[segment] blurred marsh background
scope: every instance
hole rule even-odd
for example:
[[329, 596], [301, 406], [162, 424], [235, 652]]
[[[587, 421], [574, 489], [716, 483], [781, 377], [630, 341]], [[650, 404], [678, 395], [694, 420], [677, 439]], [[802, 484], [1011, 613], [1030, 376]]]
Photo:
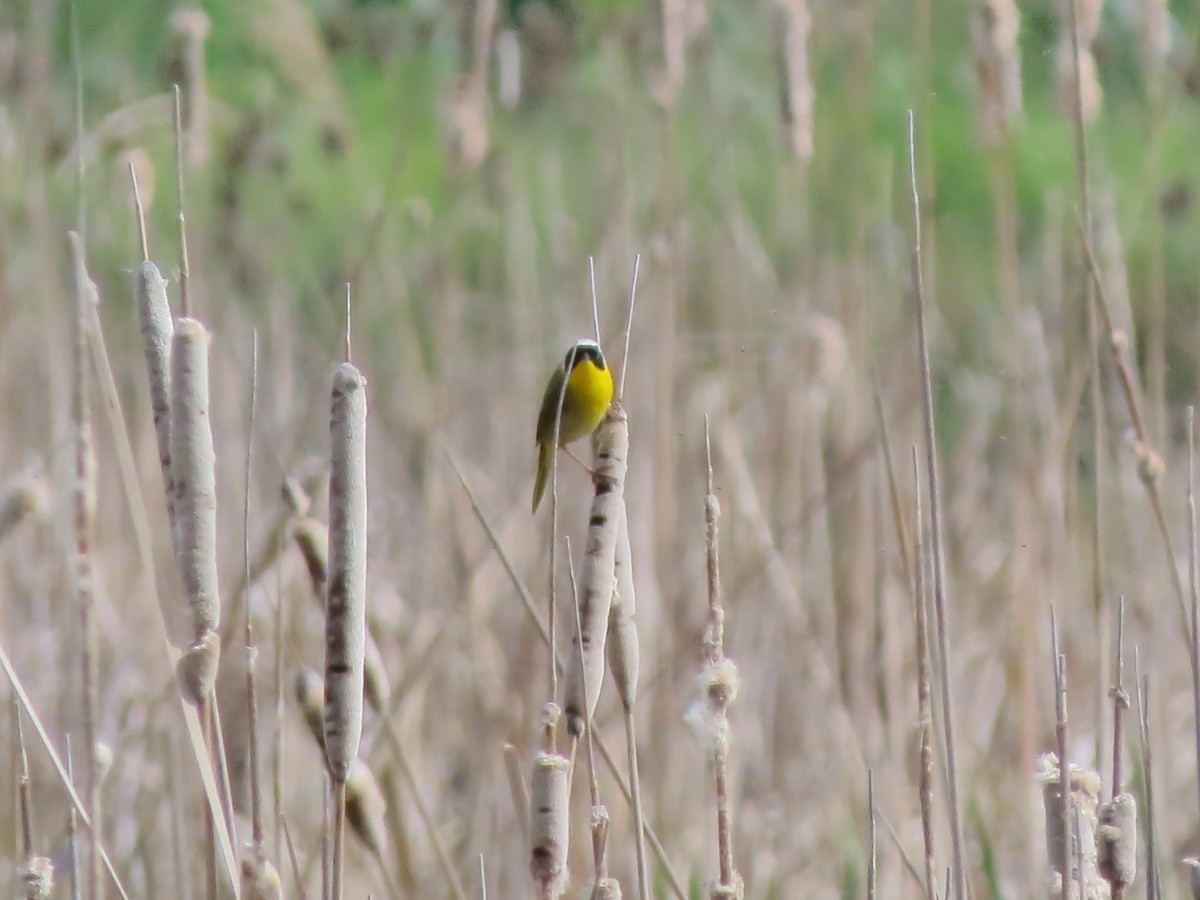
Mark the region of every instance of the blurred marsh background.
[[[909, 445], [921, 441], [920, 378], [909, 270], [911, 228], [906, 112], [914, 110], [943, 498], [962, 803], [973, 897], [1041, 896], [1049, 872], [1036, 759], [1055, 739], [1048, 603], [1054, 601], [1069, 672], [1072, 761], [1111, 773], [1111, 664], [1116, 598], [1126, 596], [1126, 689], [1132, 690], [1133, 646], [1149, 681], [1161, 893], [1181, 897], [1200, 844], [1192, 690], [1171, 572], [1140, 473], [1157, 474], [1170, 538], [1186, 585], [1186, 405], [1195, 402], [1199, 343], [1200, 13], [1191, 2], [1077, 0], [1094, 249], [1146, 419], [1140, 444], [1107, 354], [1093, 393], [1066, 6], [1055, 2], [892, 0], [396, 0], [216, 0], [178, 9], [149, 0], [75, 0], [83, 134], [77, 130], [70, 9], [56, 0], [9, 0], [0, 6], [0, 485], [11, 504], [0, 528], [0, 636], [57, 746], [80, 731], [80, 640], [71, 574], [71, 277], [66, 230], [82, 230], [167, 598], [175, 590], [131, 276], [140, 259], [128, 170], [138, 173], [152, 256], [177, 291], [171, 84], [181, 85], [192, 311], [212, 329], [212, 417], [216, 438], [221, 575], [233, 624], [241, 614], [242, 500], [252, 329], [259, 330], [258, 437], [250, 490], [250, 553], [267, 559], [246, 596], [259, 636], [264, 769], [283, 756], [280, 793], [310, 897], [320, 884], [321, 758], [290, 695], [295, 673], [321, 666], [321, 618], [301, 555], [286, 536], [296, 512], [280, 498], [285, 478], [305, 483], [321, 519], [330, 372], [341, 354], [344, 282], [353, 284], [353, 357], [370, 381], [370, 618], [419, 785], [472, 897], [481, 853], [493, 897], [529, 896], [528, 856], [503, 759], [507, 742], [527, 765], [545, 689], [545, 651], [446, 457], [453, 455], [540, 609], [547, 603], [548, 516], [529, 517], [534, 419], [546, 377], [575, 337], [591, 334], [587, 258], [594, 255], [603, 343], [616, 364], [634, 256], [642, 254], [626, 396], [632, 445], [628, 491], [644, 668], [639, 717], [647, 814], [692, 897], [715, 874], [715, 831], [705, 755], [683, 721], [695, 691], [705, 619], [703, 416], [711, 417], [730, 657], [741, 666], [741, 692], [731, 714], [734, 855], [750, 898], [862, 896], [868, 875], [867, 766], [874, 770], [881, 896], [921, 896], [903, 858], [920, 862]], [[133, 896], [171, 896], [200, 871], [201, 804], [135, 543], [112, 430], [96, 402], [99, 735], [114, 757], [104, 785], [106, 845]], [[443, 896], [446, 883], [385, 741], [364, 748], [389, 797], [387, 864], [409, 896]], [[44, 752], [29, 747], [38, 849], [63, 866], [67, 803]], [[236, 641], [227, 647], [221, 697], [237, 806], [245, 805], [245, 721]], [[609, 861], [633, 897], [630, 813], [602, 777], [613, 821]], [[581, 548], [589, 486], [575, 465], [562, 468], [562, 526]], [[7, 884], [24, 858], [17, 817], [0, 817], [0, 874]], [[1141, 742], [1131, 713], [1125, 727], [1126, 777], [1144, 803]], [[571, 861], [581, 891], [590, 872], [581, 781]], [[943, 779], [934, 785], [937, 864], [951, 861]], [[382, 890], [365, 855], [350, 848], [354, 895]], [[621, 747], [620, 713], [609, 689], [596, 728]], [[276, 817], [268, 816], [272, 857], [297, 897]]]

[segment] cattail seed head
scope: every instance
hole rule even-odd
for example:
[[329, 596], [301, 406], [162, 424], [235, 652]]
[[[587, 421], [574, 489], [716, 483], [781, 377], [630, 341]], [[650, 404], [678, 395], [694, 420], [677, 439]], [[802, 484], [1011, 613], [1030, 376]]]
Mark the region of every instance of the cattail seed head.
[[531, 874], [535, 883], [552, 896], [560, 896], [567, 883], [567, 854], [569, 842], [569, 782], [570, 760], [558, 754], [539, 753], [535, 761], [530, 787], [531, 817]]
[[366, 380], [351, 363], [340, 364], [333, 378], [331, 422], [329, 577], [326, 611], [326, 640], [324, 729], [326, 760], [334, 783], [345, 783], [358, 753], [363, 717], [363, 666], [366, 624], [366, 539], [367, 515], [366, 456]]
[[621, 900], [622, 895], [620, 884], [615, 878], [606, 877], [598, 879], [595, 884], [591, 895], [591, 900]]
[[628, 452], [628, 420], [623, 410], [615, 404], [608, 411], [595, 435], [596, 461], [593, 474], [594, 493], [580, 583], [579, 612], [580, 625], [566, 663], [565, 704], [569, 732], [576, 737], [583, 733], [585, 723], [594, 712], [604, 678], [605, 644], [613, 595], [616, 584], [615, 562], [623, 503], [623, 494]]
[[185, 699], [194, 706], [199, 707], [211, 693], [214, 687], [219, 666], [220, 652], [220, 637], [215, 631], [206, 631], [189, 646], [176, 663], [176, 672], [181, 691]]
[[368, 765], [361, 760], [356, 760], [346, 784], [346, 807], [347, 819], [353, 832], [372, 854], [381, 856], [386, 846], [386, 801], [377, 780]]
[[744, 894], [744, 888], [741, 878], [735, 872], [734, 879], [734, 884], [728, 885], [715, 884], [710, 887], [708, 893], [709, 900], [743, 900]]
[[1137, 469], [1140, 480], [1147, 486], [1153, 485], [1165, 473], [1165, 464], [1161, 455], [1155, 450], [1143, 442], [1138, 441], [1135, 446], [1135, 454], [1137, 462]]
[[637, 627], [634, 616], [636, 605], [632, 567], [632, 557], [626, 511], [622, 502], [617, 546], [614, 563], [616, 587], [610, 610], [606, 644], [609, 669], [625, 712], [631, 711], [636, 701], [640, 664], [640, 654]]
[[17, 478], [11, 483], [5, 486], [0, 496], [0, 541], [26, 519], [40, 513], [47, 505], [48, 488], [42, 476], [36, 473], [28, 473]]
[[305, 669], [296, 674], [293, 684], [294, 694], [305, 722], [318, 746], [323, 748], [324, 730], [322, 718], [323, 690], [323, 681], [318, 674], [308, 669]]
[[52, 861], [48, 858], [43, 856], [32, 856], [19, 870], [19, 875], [26, 897], [41, 900], [48, 900], [52, 895], [54, 887], [54, 870]]
[[781, 57], [783, 97], [782, 110], [782, 124], [787, 147], [794, 157], [801, 162], [811, 162], [814, 151], [814, 104], [815, 94], [810, 73], [809, 44], [812, 28], [812, 18], [806, 0], [779, 0], [783, 18]]
[[170, 429], [171, 380], [170, 361], [174, 325], [167, 294], [167, 284], [156, 265], [149, 261], [143, 261], [137, 272], [137, 303], [143, 349], [147, 367], [152, 414], [171, 526], [175, 528], [173, 506], [176, 492], [171, 465]]
[[1137, 848], [1137, 812], [1136, 801], [1132, 794], [1126, 792], [1118, 795], [1100, 808], [1098, 835], [1098, 865], [1101, 874], [1113, 888], [1126, 887], [1131, 884], [1136, 876]]
[[241, 896], [247, 900], [282, 900], [282, 884], [279, 874], [271, 862], [252, 849], [243, 858], [241, 866]]
[[185, 317], [177, 320], [171, 348], [171, 388], [170, 451], [176, 494], [174, 506], [177, 558], [192, 619], [194, 636], [198, 639], [208, 632], [218, 630], [220, 621], [216, 544], [215, 457], [209, 409], [209, 359], [210, 335], [200, 321]]
[[326, 589], [328, 553], [328, 531], [322, 523], [314, 519], [304, 517], [296, 520], [292, 525], [292, 536], [304, 560], [314, 591], [323, 597]]
[[985, 146], [995, 146], [1009, 132], [1021, 115], [1022, 102], [1019, 45], [1020, 15], [1013, 0], [985, 0], [972, 19], [972, 39], [979, 89], [981, 130]]
[[[1036, 780], [1042, 785], [1046, 827], [1047, 854], [1056, 884], [1070, 883], [1070, 895], [1077, 893], [1079, 884], [1087, 885], [1087, 896], [1095, 896], [1094, 892], [1103, 889], [1097, 864], [1097, 845], [1098, 799], [1101, 781], [1097, 772], [1073, 765], [1069, 766], [1069, 801], [1061, 787], [1058, 756], [1052, 752], [1038, 757]], [[1065, 875], [1059, 870], [1064, 854], [1064, 845], [1072, 851], [1066, 854], [1071, 871]], [[1064, 833], [1064, 821], [1078, 823], [1078, 835]], [[1083, 871], [1076, 869], [1081, 860]], [[1064, 811], [1064, 805], [1069, 802], [1069, 809]]]

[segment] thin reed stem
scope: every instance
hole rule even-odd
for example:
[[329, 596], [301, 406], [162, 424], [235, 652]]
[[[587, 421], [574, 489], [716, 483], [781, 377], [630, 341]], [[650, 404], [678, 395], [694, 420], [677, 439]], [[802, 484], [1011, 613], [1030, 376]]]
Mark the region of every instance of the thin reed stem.
[[189, 287], [190, 281], [190, 272], [188, 258], [184, 192], [184, 154], [180, 88], [178, 84], [173, 84], [173, 129], [176, 176], [177, 222], [179, 263], [179, 287], [181, 316], [190, 317]]
[[75, 586], [82, 639], [81, 653], [85, 778], [88, 800], [88, 812], [94, 827], [89, 829], [89, 873], [86, 893], [89, 900], [103, 900], [104, 879], [99, 852], [100, 831], [102, 827], [100, 788], [96, 751], [98, 738], [96, 725], [99, 685], [97, 626], [95, 619], [95, 583], [91, 557], [95, 516], [95, 462], [90, 414], [90, 388], [87, 339], [88, 307], [98, 303], [97, 291], [87, 271], [82, 237], [73, 231], [70, 236], [74, 261], [75, 283], [72, 407], [72, 422], [74, 433], [74, 481], [73, 485]]
[[[260, 759], [258, 735], [258, 711], [255, 675], [257, 652], [253, 642], [251, 610], [245, 603], [245, 646], [247, 673], [247, 687], [252, 838], [255, 855], [261, 860], [264, 856], [264, 842], [262, 816], [262, 795], [260, 779]], [[247, 428], [243, 508], [243, 562], [245, 582], [249, 585], [250, 573], [249, 528], [251, 479], [252, 475], [258, 371], [258, 335], [256, 329], [252, 334], [251, 378]]]
[[867, 770], [868, 789], [869, 853], [867, 875], [867, 894], [868, 900], [876, 900], [877, 894], [877, 854], [874, 782], [873, 770]]
[[934, 757], [933, 751], [931, 687], [929, 669], [925, 538], [921, 501], [921, 483], [918, 450], [915, 444], [911, 448], [914, 493], [915, 535], [913, 566], [916, 615], [915, 619], [917, 670], [919, 739], [918, 789], [921, 814], [924, 851], [924, 877], [923, 884], [926, 900], [933, 900], [936, 889], [933, 816]]
[[922, 379], [924, 426], [932, 540], [934, 604], [937, 648], [943, 667], [940, 689], [945, 735], [945, 746], [949, 792], [955, 895], [958, 900], [966, 899], [966, 864], [955, 748], [952, 663], [949, 655], [947, 595], [941, 515], [942, 503], [940, 493], [932, 385], [921, 255], [921, 213], [916, 171], [914, 116], [910, 109], [908, 116], [909, 173], [914, 219], [912, 261], [912, 283], [917, 309], [919, 353]]
[[[1051, 861], [1058, 865], [1062, 880], [1062, 896], [1069, 900], [1072, 892], [1072, 868], [1071, 841], [1072, 829], [1071, 810], [1073, 806], [1071, 795], [1070, 766], [1068, 759], [1068, 732], [1066, 666], [1065, 654], [1061, 653], [1055, 608], [1053, 601], [1050, 605], [1050, 624], [1055, 695], [1056, 729], [1059, 786], [1061, 794], [1061, 829], [1062, 839], [1059, 859]], [[1080, 891], [1083, 890], [1083, 871], [1079, 870]]]
[[626, 377], [633, 317], [636, 300], [641, 254], [635, 255], [633, 271], [631, 278], [630, 291], [626, 322], [624, 331], [622, 361], [616, 396], [618, 404], [623, 400]]
[[1189, 406], [1187, 410], [1187, 424], [1188, 432], [1187, 449], [1188, 568], [1190, 603], [1190, 649], [1198, 790], [1200, 790], [1200, 558], [1198, 554], [1197, 519], [1195, 492], [1195, 406]]

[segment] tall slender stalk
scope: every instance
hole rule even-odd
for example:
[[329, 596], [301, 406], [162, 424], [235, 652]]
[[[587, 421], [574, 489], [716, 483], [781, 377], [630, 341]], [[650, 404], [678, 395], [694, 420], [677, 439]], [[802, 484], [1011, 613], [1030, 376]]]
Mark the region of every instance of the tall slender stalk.
[[966, 900], [965, 854], [955, 748], [952, 662], [949, 656], [947, 594], [943, 545], [941, 510], [942, 506], [938, 467], [932, 384], [921, 257], [921, 213], [916, 171], [914, 117], [910, 109], [908, 119], [909, 174], [914, 218], [912, 261], [912, 284], [917, 308], [918, 340], [922, 381], [924, 424], [932, 541], [934, 606], [937, 650], [942, 663], [940, 692], [945, 731], [945, 748], [948, 778], [954, 877], [954, 893], [957, 900]]

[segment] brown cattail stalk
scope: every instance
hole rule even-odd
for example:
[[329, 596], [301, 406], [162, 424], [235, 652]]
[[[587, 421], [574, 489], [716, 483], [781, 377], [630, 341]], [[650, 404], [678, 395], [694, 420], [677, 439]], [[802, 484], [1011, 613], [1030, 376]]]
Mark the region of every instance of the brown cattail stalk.
[[187, 232], [184, 196], [184, 144], [180, 89], [177, 83], [173, 88], [173, 118], [174, 150], [176, 169], [177, 227], [178, 235], [180, 312], [182, 316], [187, 317], [191, 314], [189, 293], [190, 273], [187, 245]]
[[[75, 807], [72, 803], [68, 810], [68, 837], [70, 888], [70, 894], [71, 900], [81, 900], [82, 890], [79, 860], [78, 817]], [[72, 748], [70, 734], [65, 735], [67, 775], [73, 783], [74, 777]]]
[[[596, 776], [594, 745], [594, 722], [589, 718], [585, 723], [584, 741], [586, 753], [591, 806], [590, 828], [592, 839], [594, 877], [593, 888], [607, 875], [607, 865], [606, 850], [610, 818], [606, 807], [601, 803], [598, 782]], [[580, 628], [579, 601], [579, 593], [574, 567], [572, 561], [570, 536], [564, 538], [571, 586], [572, 605], [576, 630]]]
[[96, 729], [99, 684], [98, 655], [95, 615], [95, 584], [91, 560], [95, 515], [95, 461], [89, 407], [89, 395], [87, 329], [92, 309], [98, 302], [98, 292], [87, 271], [83, 241], [77, 233], [70, 232], [75, 271], [74, 358], [72, 397], [72, 421], [74, 429], [75, 468], [73, 487], [74, 509], [74, 557], [75, 585], [83, 639], [82, 654], [82, 687], [88, 813], [92, 824], [89, 830], [89, 871], [87, 893], [89, 900], [100, 900], [105, 892], [99, 849], [102, 823], [100, 800], [100, 781], [96, 761], [97, 734]]
[[18, 801], [23, 853], [23, 862], [19, 870], [20, 877], [24, 887], [27, 900], [48, 900], [53, 890], [54, 872], [52, 862], [46, 857], [34, 855], [33, 810], [31, 782], [21, 721], [19, 706], [15, 700], [12, 706], [16, 757], [18, 764]]
[[868, 793], [869, 849], [867, 880], [867, 894], [868, 900], [876, 900], [877, 894], [877, 859], [875, 801], [874, 796], [874, 784], [873, 771], [868, 768]]
[[[565, 708], [569, 733], [577, 737], [582, 734], [583, 722], [594, 713], [603, 680], [606, 636], [615, 580], [615, 559], [621, 515], [628, 448], [628, 422], [623, 410], [615, 403], [606, 414], [595, 435], [596, 458], [593, 472], [594, 494], [581, 576], [581, 630], [574, 636], [573, 645], [579, 647], [582, 657], [573, 650], [566, 669]], [[588, 688], [584, 693], [585, 669]]]
[[639, 899], [647, 900], [651, 898], [644, 835], [644, 817], [641, 794], [634, 707], [637, 698], [640, 658], [638, 635], [635, 618], [636, 604], [632, 566], [632, 557], [626, 506], [622, 500], [619, 516], [617, 545], [614, 560], [616, 588], [610, 609], [606, 645], [609, 668], [622, 706], [626, 737], [627, 757], [633, 806]]
[[942, 662], [941, 694], [951, 826], [955, 900], [966, 900], [965, 855], [955, 747], [952, 672], [948, 636], [949, 629], [941, 515], [942, 503], [940, 493], [930, 360], [927, 329], [921, 250], [921, 215], [916, 170], [914, 119], [910, 109], [908, 127], [910, 188], [913, 202], [914, 226], [912, 260], [912, 285], [917, 307], [918, 347], [922, 379], [923, 411], [932, 539], [933, 589], [937, 656]]
[[919, 747], [918, 789], [922, 823], [924, 854], [924, 888], [926, 900], [933, 900], [936, 888], [933, 822], [933, 796], [934, 768], [931, 689], [929, 669], [927, 599], [924, 526], [921, 504], [920, 469], [916, 444], [911, 447], [912, 455], [915, 514], [915, 537], [913, 567], [916, 617], [915, 621], [917, 668]]
[[[245, 613], [245, 638], [251, 809], [252, 841], [247, 854], [243, 857], [241, 874], [243, 897], [255, 900], [271, 900], [282, 897], [282, 886], [278, 872], [266, 856], [262, 818], [262, 800], [258, 730], [258, 707], [255, 675], [257, 650], [253, 642], [251, 614], [247, 606]], [[258, 364], [258, 340], [256, 331], [253, 336], [250, 399], [248, 413], [243, 515], [243, 558], [245, 583], [249, 584], [250, 574], [249, 531], [249, 503], [253, 453]]]
[[[1071, 834], [1071, 806], [1069, 802], [1071, 768], [1067, 757], [1068, 731], [1066, 657], [1061, 651], [1054, 604], [1050, 604], [1051, 641], [1055, 696], [1056, 732], [1059, 796], [1057, 807], [1047, 802], [1047, 829], [1048, 851], [1052, 868], [1058, 871], [1061, 881], [1061, 896], [1069, 900], [1071, 895], [1071, 846], [1069, 838]], [[1058, 820], [1053, 822], [1053, 810], [1057, 810]]]
[[1153, 745], [1150, 738], [1150, 677], [1141, 673], [1141, 662], [1136, 646], [1133, 653], [1134, 678], [1138, 695], [1138, 734], [1141, 744], [1141, 777], [1146, 793], [1146, 895], [1158, 898], [1161, 881], [1158, 868], [1158, 819], [1154, 805], [1154, 762]]
[[334, 854], [331, 868], [332, 900], [341, 899], [346, 783], [358, 754], [363, 718], [363, 663], [366, 622], [366, 539], [367, 515], [366, 454], [366, 382], [357, 368], [348, 361], [339, 366], [333, 378], [331, 413], [330, 513], [330, 574], [326, 610], [325, 699], [323, 715], [325, 755], [335, 794]]
[[724, 643], [725, 611], [721, 600], [719, 565], [719, 527], [720, 505], [715, 493], [708, 420], [705, 416], [705, 443], [707, 483], [704, 505], [706, 536], [706, 576], [708, 603], [708, 621], [703, 640], [704, 662], [700, 680], [703, 696], [690, 708], [689, 718], [697, 724], [707, 748], [713, 768], [715, 785], [718, 858], [718, 880], [709, 890], [710, 900], [731, 900], [742, 896], [741, 880], [733, 864], [731, 816], [727, 768], [731, 734], [728, 722], [728, 709], [737, 696], [738, 674], [736, 665], [725, 656]]
[[1098, 865], [1100, 873], [1110, 885], [1112, 900], [1121, 900], [1125, 890], [1136, 876], [1137, 818], [1136, 800], [1132, 794], [1122, 790], [1122, 747], [1123, 713], [1129, 706], [1129, 699], [1123, 685], [1124, 597], [1118, 602], [1117, 635], [1114, 666], [1115, 682], [1110, 692], [1113, 702], [1112, 798], [1100, 809], [1098, 836]]

